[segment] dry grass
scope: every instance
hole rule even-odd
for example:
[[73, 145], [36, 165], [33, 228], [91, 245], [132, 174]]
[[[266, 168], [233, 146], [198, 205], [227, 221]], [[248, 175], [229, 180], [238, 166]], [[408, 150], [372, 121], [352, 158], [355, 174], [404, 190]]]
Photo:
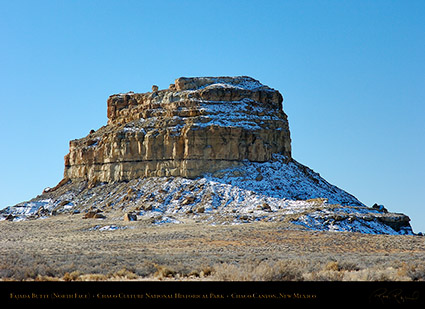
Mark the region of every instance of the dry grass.
[[[212, 226], [189, 221], [184, 224], [167, 224], [158, 226], [146, 221], [126, 222], [109, 219], [102, 220], [90, 219], [82, 220], [80, 215], [61, 215], [47, 219], [22, 222], [0, 222], [0, 277], [4, 280], [54, 280], [77, 281], [136, 280], [168, 280], [273, 281], [277, 280], [292, 281], [312, 280], [351, 281], [398, 281], [425, 280], [425, 237], [414, 236], [369, 235], [354, 233], [315, 232], [289, 229], [282, 224], [257, 222], [248, 224]], [[113, 231], [89, 230], [96, 226], [104, 226], [114, 224], [121, 228]]]

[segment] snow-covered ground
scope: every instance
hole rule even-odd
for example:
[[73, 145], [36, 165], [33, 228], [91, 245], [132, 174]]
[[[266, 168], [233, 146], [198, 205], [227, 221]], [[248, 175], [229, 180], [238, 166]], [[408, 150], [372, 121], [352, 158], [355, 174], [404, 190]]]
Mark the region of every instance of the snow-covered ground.
[[[48, 214], [79, 213], [94, 208], [110, 213], [118, 211], [117, 220], [121, 220], [125, 212], [135, 213], [139, 218], [152, 218], [152, 224], [176, 224], [184, 222], [184, 218], [190, 218], [212, 224], [239, 224], [257, 221], [289, 222], [295, 227], [317, 230], [336, 231], [347, 231], [376, 234], [414, 234], [409, 224], [393, 224], [407, 219], [405, 215], [393, 213], [385, 213], [377, 209], [367, 207], [350, 194], [327, 182], [312, 170], [295, 161], [276, 154], [273, 161], [263, 163], [244, 161], [240, 165], [194, 179], [178, 177], [154, 177], [113, 184], [101, 184], [93, 188], [88, 188], [84, 182], [67, 184], [54, 192], [48, 192], [34, 199], [3, 210], [3, 221], [10, 214], [9, 220], [18, 220], [44, 217]], [[114, 231], [114, 225], [98, 229]]]

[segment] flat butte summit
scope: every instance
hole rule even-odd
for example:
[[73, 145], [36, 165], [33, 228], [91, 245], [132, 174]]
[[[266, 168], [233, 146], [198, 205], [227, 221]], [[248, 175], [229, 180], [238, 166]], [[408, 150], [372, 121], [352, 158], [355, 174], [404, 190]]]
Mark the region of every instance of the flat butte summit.
[[352, 195], [326, 181], [317, 173], [296, 161], [291, 155], [291, 139], [287, 114], [283, 110], [283, 98], [280, 92], [250, 77], [180, 77], [165, 90], [154, 85], [151, 92], [143, 93], [130, 92], [111, 95], [107, 101], [107, 124], [97, 130], [93, 130], [85, 137], [70, 141], [69, 152], [65, 157], [64, 178], [54, 187], [45, 189], [42, 194], [29, 201], [6, 207], [0, 214], [2, 220], [16, 221], [63, 215], [75, 215], [87, 219], [148, 220], [153, 224], [183, 224], [191, 220], [213, 224], [242, 224], [256, 221], [277, 222], [291, 229], [358, 232], [376, 234], [413, 234], [409, 217], [403, 214], [390, 212], [381, 205], [366, 206]]

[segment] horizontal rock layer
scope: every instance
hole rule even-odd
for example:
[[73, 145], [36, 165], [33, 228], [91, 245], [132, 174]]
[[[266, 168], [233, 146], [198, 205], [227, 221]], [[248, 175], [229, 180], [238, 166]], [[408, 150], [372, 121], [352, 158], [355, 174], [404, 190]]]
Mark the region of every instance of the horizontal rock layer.
[[141, 177], [164, 176], [179, 176], [193, 178], [228, 167], [237, 165], [244, 160], [263, 162], [271, 160], [274, 153], [291, 158], [291, 142], [287, 117], [282, 109], [283, 96], [278, 92], [249, 77], [204, 77], [202, 78], [179, 78], [168, 89], [150, 92], [146, 93], [130, 93], [113, 95], [108, 98], [107, 105], [108, 124], [84, 138], [71, 141], [69, 154], [65, 158], [65, 179], [85, 179], [95, 183], [128, 180]]

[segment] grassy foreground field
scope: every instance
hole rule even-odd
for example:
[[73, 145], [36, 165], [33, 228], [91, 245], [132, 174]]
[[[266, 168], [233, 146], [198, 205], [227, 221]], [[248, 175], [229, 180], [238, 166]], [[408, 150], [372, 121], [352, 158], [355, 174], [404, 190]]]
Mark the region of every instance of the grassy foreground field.
[[210, 225], [189, 220], [185, 223], [156, 225], [148, 220], [129, 222], [113, 219], [82, 219], [82, 215], [61, 215], [50, 218], [20, 222], [0, 221], [0, 279], [5, 280], [63, 280], [67, 281], [120, 280], [204, 280], [227, 281], [271, 281], [276, 280], [291, 281], [404, 281], [425, 280], [425, 237], [411, 236], [372, 235], [344, 232], [318, 232], [289, 229], [284, 224], [259, 222], [236, 225]]

